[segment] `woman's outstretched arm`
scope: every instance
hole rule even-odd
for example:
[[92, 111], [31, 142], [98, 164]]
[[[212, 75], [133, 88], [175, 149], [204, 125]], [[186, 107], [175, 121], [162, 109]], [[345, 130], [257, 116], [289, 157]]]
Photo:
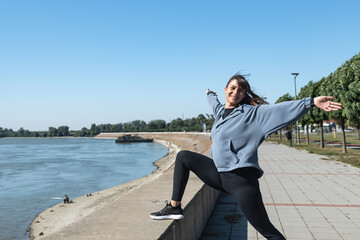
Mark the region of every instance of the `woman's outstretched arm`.
[[331, 111], [335, 111], [341, 109], [341, 103], [330, 101], [334, 97], [324, 96], [313, 98], [305, 98], [300, 100], [284, 102], [276, 104], [264, 105], [259, 105], [255, 114], [256, 118], [259, 128], [263, 130], [265, 137], [274, 132], [285, 127], [290, 125], [300, 118], [305, 115], [308, 110], [315, 106], [327, 112]]

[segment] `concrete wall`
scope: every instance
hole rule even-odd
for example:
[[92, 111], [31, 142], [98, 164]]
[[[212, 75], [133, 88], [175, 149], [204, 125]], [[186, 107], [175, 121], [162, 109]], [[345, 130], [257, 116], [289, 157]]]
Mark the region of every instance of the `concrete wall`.
[[167, 229], [158, 239], [161, 240], [198, 240], [200, 237], [203, 230], [206, 226], [207, 222], [210, 217], [218, 199], [220, 195], [220, 192], [206, 185], [204, 185], [189, 203], [184, 210], [184, 219], [179, 221], [173, 221]]

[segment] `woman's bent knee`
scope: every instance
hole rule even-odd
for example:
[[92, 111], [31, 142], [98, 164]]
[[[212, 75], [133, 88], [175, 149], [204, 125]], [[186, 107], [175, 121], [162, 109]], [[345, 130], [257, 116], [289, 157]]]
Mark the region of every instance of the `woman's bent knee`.
[[189, 159], [190, 159], [193, 154], [193, 152], [186, 150], [180, 150], [182, 151], [178, 152], [176, 159], [176, 161], [183, 161]]

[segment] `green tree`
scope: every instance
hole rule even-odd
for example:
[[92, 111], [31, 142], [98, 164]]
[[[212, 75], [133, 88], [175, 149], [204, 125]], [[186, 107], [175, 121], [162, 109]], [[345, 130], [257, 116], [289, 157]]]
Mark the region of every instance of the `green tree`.
[[184, 126], [183, 130], [188, 131], [199, 131], [200, 129], [200, 127], [201, 123], [198, 123], [198, 119], [194, 117], [193, 118], [187, 119], [186, 118], [183, 122]]
[[53, 137], [58, 136], [58, 134], [57, 129], [53, 127], [49, 127], [48, 131], [48, 135], [49, 137]]
[[214, 115], [212, 114], [206, 114], [206, 119], [207, 117], [206, 122], [207, 126], [207, 130], [211, 130], [212, 127], [215, 120]]
[[178, 131], [182, 131], [184, 127], [184, 123], [182, 119], [181, 118], [177, 118], [177, 119], [172, 120], [169, 127], [171, 129], [169, 130]]
[[67, 126], [61, 126], [58, 128], [57, 135], [58, 136], [69, 136], [69, 127]]
[[342, 83], [341, 88], [345, 89], [344, 102], [343, 101], [344, 112], [348, 120], [349, 125], [357, 128], [358, 132], [358, 137], [360, 141], [360, 81], [360, 54], [357, 54], [351, 59], [346, 63], [344, 64], [342, 73], [340, 78]]
[[133, 129], [133, 125], [129, 122], [125, 123], [123, 123], [123, 130], [124, 132], [128, 132], [135, 131]]
[[109, 124], [101, 124], [97, 127], [100, 129], [100, 132], [110, 132], [111, 130], [111, 126], [113, 125]]
[[288, 93], [284, 94], [283, 96], [279, 97], [275, 103], [276, 104], [282, 102], [295, 100], [293, 99], [295, 98]]
[[24, 135], [25, 131], [23, 127], [22, 127], [17, 131], [17, 135], [20, 137], [24, 137]]
[[34, 137], [40, 137], [40, 136], [39, 132], [31, 132], [31, 135], [29, 136]]
[[0, 127], [0, 138], [6, 137], [6, 133], [2, 127]]
[[81, 130], [76, 132], [75, 135], [77, 137], [86, 137], [90, 136], [90, 130], [85, 127], [84, 126]]
[[[329, 75], [325, 82], [327, 87], [324, 90], [325, 95], [332, 96], [334, 97], [334, 101], [345, 103], [346, 101], [344, 97], [346, 93], [345, 79], [344, 74], [344, 68], [339, 67], [334, 73]], [[340, 125], [342, 137], [342, 145], [343, 145], [342, 149], [343, 153], [347, 153], [346, 142], [345, 128], [346, 116], [344, 112], [345, 111], [340, 110], [338, 111], [330, 112], [328, 113], [329, 119], [334, 119], [338, 125]]]
[[[318, 108], [314, 107], [310, 112], [312, 120], [312, 121], [318, 125], [320, 132], [320, 147], [323, 148], [324, 148], [324, 141], [323, 122], [324, 120], [328, 120], [328, 115], [323, 111]], [[326, 95], [326, 91], [325, 90], [327, 86], [326, 78], [323, 78], [319, 81], [314, 83], [313, 86], [312, 93], [314, 97], [317, 96]]]
[[162, 120], [154, 120], [150, 121], [147, 125], [147, 127], [146, 127], [148, 131], [165, 131], [166, 129], [166, 121]]
[[119, 124], [112, 125], [111, 130], [111, 132], [121, 132], [123, 129], [123, 124], [121, 123], [117, 123]]
[[137, 132], [141, 131], [145, 131], [146, 127], [146, 125], [147, 125], [145, 121], [139, 120], [135, 120], [131, 122], [132, 128], [134, 130], [131, 130]]
[[95, 136], [99, 134], [100, 134], [100, 129], [97, 125], [96, 127], [96, 124], [92, 124], [90, 128], [90, 132], [89, 136]]
[[196, 117], [197, 123], [201, 124], [206, 122], [206, 118], [203, 114], [199, 114], [197, 118]]

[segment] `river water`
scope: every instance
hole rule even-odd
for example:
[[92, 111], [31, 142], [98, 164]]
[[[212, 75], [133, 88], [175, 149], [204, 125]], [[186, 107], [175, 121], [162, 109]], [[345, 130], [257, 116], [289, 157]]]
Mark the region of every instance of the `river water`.
[[6, 240], [17, 239], [21, 240], [29, 238], [26, 232], [33, 218], [46, 209], [61, 202], [66, 193], [71, 199], [114, 186], [148, 175], [157, 168], [152, 163], [168, 154], [168, 149], [162, 145], [155, 143], [139, 143], [117, 144], [113, 140], [86, 138], [8, 138], [0, 139], [0, 240]]

